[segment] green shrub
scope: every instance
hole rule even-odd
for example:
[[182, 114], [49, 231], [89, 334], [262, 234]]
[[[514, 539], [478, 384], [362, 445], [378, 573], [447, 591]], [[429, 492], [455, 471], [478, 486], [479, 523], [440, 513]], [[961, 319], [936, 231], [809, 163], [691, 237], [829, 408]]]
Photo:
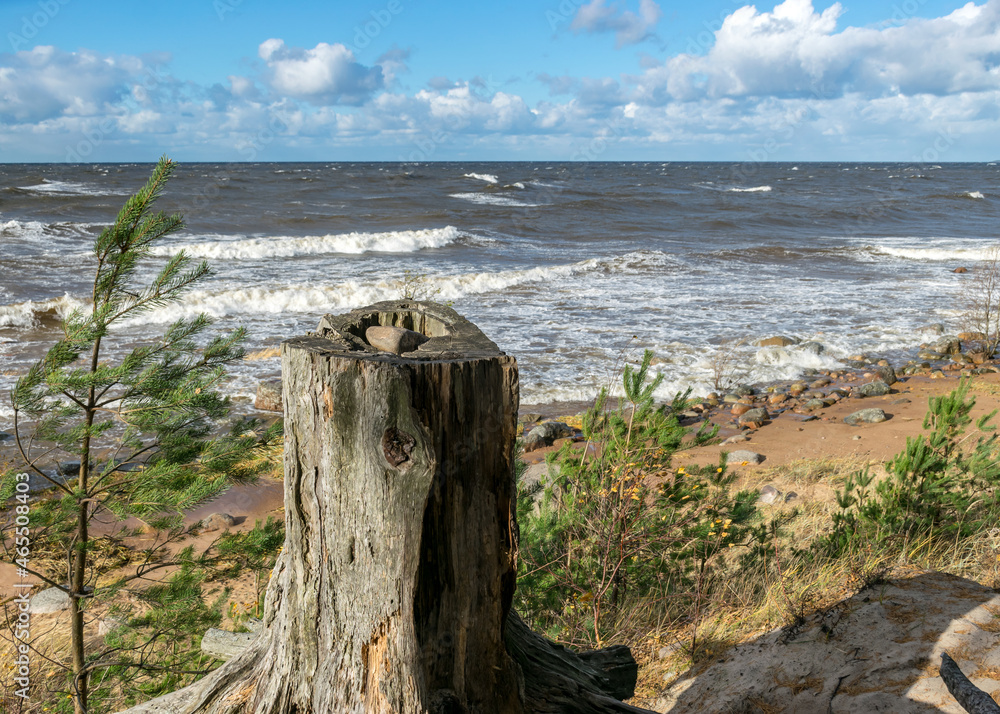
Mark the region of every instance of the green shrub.
[[[633, 625], [637, 612], [647, 610], [653, 618], [697, 609], [713, 583], [714, 566], [720, 555], [737, 546], [753, 544], [760, 536], [755, 492], [729, 493], [734, 477], [723, 465], [699, 469], [672, 468], [672, 456], [683, 444], [702, 445], [715, 436], [717, 428], [707, 428], [707, 422], [691, 434], [680, 424], [678, 415], [687, 408], [687, 394], [678, 395], [670, 405], [655, 406], [653, 394], [663, 378], [648, 379], [651, 352], [647, 351], [639, 368], [626, 367], [623, 376], [624, 398], [613, 408], [604, 390], [585, 416], [583, 426], [588, 448], [580, 452], [567, 444], [554, 459], [559, 474], [533, 490], [520, 490], [518, 511], [521, 533], [518, 608], [536, 627], [559, 639], [599, 645], [628, 609]], [[656, 608], [642, 608], [643, 601], [660, 603]]]
[[838, 512], [834, 513], [832, 533], [817, 541], [815, 549], [831, 557], [865, 544], [901, 544], [922, 539], [963, 539], [996, 525], [1000, 513], [1000, 467], [997, 438], [990, 423], [996, 411], [976, 419], [974, 431], [968, 432], [975, 399], [969, 396], [969, 383], [963, 380], [951, 394], [931, 398], [923, 426], [925, 433], [917, 437], [908, 437], [905, 449], [887, 464], [888, 477], [877, 482], [867, 470], [850, 476], [843, 489], [837, 493]]

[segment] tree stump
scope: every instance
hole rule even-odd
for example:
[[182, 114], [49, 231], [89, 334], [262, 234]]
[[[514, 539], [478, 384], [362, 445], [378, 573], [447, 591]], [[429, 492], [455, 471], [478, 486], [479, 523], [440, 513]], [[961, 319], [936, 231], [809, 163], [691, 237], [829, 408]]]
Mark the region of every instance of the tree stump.
[[[192, 686], [133, 708], [128, 712], [298, 714], [325, 712], [519, 714], [523, 712], [641, 711], [613, 699], [632, 696], [636, 665], [625, 647], [579, 657], [531, 633], [510, 610], [516, 583], [517, 524], [515, 518], [514, 446], [518, 403], [518, 366], [476, 327], [449, 308], [431, 303], [397, 300], [322, 319], [318, 332], [282, 343], [283, 396], [285, 417], [285, 545], [268, 586], [262, 632], [244, 652]], [[416, 335], [396, 330], [401, 354], [378, 350], [368, 340], [385, 345], [383, 326], [412, 330]]]

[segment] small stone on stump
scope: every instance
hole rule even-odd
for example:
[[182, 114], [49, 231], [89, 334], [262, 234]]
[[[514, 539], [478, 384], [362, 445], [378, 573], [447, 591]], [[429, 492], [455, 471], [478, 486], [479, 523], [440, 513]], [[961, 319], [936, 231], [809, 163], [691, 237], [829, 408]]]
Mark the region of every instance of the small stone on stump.
[[371, 346], [383, 352], [388, 352], [398, 355], [416, 350], [422, 344], [428, 340], [427, 336], [412, 330], [391, 326], [373, 326], [368, 328], [365, 333], [366, 339]]

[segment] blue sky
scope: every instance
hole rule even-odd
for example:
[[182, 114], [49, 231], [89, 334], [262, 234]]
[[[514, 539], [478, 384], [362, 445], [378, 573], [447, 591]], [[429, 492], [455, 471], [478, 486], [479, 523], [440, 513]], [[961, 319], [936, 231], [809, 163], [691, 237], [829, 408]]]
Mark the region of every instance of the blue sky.
[[66, 0], [0, 0], [0, 161], [151, 161], [164, 152], [181, 161], [378, 160], [831, 160], [974, 161], [1000, 159], [1000, 0], [962, 3], [943, 0], [790, 0], [752, 5], [732, 0], [705, 0], [699, 3], [649, 0], [510, 0], [498, 3], [432, 3], [425, 0], [378, 0], [277, 3], [264, 0], [178, 0], [172, 3]]

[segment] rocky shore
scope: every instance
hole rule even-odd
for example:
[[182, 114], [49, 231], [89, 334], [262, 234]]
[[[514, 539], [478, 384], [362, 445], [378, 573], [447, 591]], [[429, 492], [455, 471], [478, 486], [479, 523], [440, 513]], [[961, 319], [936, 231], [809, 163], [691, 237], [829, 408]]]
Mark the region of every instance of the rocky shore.
[[[700, 461], [723, 450], [729, 451], [729, 462], [744, 466], [788, 461], [779, 453], [798, 454], [794, 446], [803, 442], [806, 425], [821, 426], [836, 421], [847, 430], [897, 419], [891, 435], [895, 437], [900, 421], [913, 421], [915, 409], [922, 419], [927, 400], [914, 404], [912, 394], [949, 392], [958, 378], [1000, 374], [1000, 362], [984, 353], [981, 333], [962, 333], [942, 336], [919, 347], [915, 358], [893, 365], [888, 359], [874, 355], [853, 355], [834, 370], [806, 369], [798, 379], [767, 384], [739, 385], [691, 401], [680, 422], [694, 431], [707, 421], [719, 427], [720, 443], [715, 447], [705, 447], [678, 455]], [[545, 455], [568, 441], [582, 441], [579, 419], [585, 409], [574, 410], [571, 417], [549, 417], [570, 404], [522, 407], [524, 461], [534, 463], [545, 459]], [[745, 443], [758, 440], [774, 424], [782, 434], [793, 430], [795, 435], [783, 446], [772, 444], [769, 455], [748, 451]], [[818, 342], [799, 343], [788, 337], [776, 336], [758, 341], [757, 347], [791, 347], [823, 353], [825, 347]], [[862, 440], [859, 431], [850, 438], [854, 442]]]

